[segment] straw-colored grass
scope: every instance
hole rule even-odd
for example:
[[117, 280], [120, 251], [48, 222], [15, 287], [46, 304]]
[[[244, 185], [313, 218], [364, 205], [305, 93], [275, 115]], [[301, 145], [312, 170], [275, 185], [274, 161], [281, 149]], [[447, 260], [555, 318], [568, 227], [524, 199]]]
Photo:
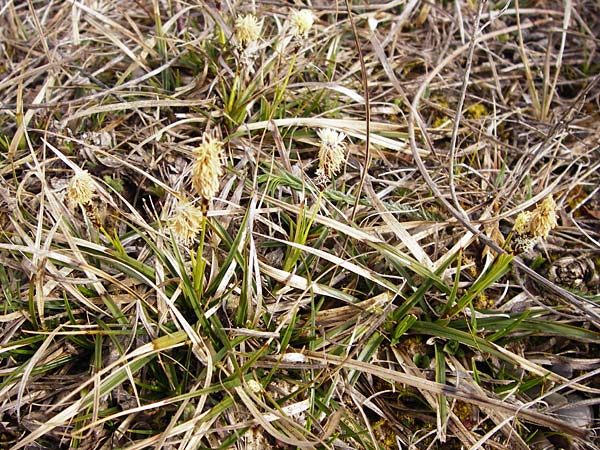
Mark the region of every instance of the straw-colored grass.
[[[326, 449], [596, 449], [600, 384], [600, 126], [600, 7], [593, 1], [511, 2], [312, 2], [232, 1], [10, 0], [0, 3], [0, 449], [217, 449], [321, 448]], [[518, 215], [521, 222], [535, 216], [536, 226], [512, 228]]]

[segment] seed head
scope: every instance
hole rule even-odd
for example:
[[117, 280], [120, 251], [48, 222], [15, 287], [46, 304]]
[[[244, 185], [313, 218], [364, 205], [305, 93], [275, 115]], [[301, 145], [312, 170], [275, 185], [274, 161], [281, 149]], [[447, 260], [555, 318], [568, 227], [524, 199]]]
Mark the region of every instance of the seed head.
[[192, 183], [197, 192], [204, 200], [209, 201], [213, 198], [219, 188], [220, 177], [223, 175], [222, 162], [222, 155], [223, 143], [209, 134], [204, 134], [202, 142], [194, 151], [195, 159], [192, 171]]
[[235, 35], [241, 46], [246, 47], [251, 46], [257, 42], [260, 36], [262, 28], [262, 22], [259, 22], [255, 16], [251, 14], [237, 17], [235, 24]]
[[94, 182], [88, 171], [84, 170], [85, 171], [78, 171], [71, 179], [67, 187], [67, 200], [69, 204], [74, 207], [78, 205], [81, 206], [87, 206], [92, 202], [96, 189]]
[[300, 39], [306, 39], [314, 23], [314, 16], [311, 10], [306, 9], [298, 11], [293, 11], [290, 15], [290, 21], [292, 34], [295, 38]]
[[201, 231], [203, 216], [201, 209], [195, 207], [186, 201], [182, 201], [177, 206], [173, 215], [168, 221], [168, 225], [176, 238], [178, 240], [188, 247], [192, 244], [197, 235]]
[[317, 134], [321, 140], [319, 155], [319, 167], [316, 172], [318, 184], [325, 184], [330, 181], [332, 176], [335, 176], [340, 169], [345, 158], [345, 153], [346, 147], [343, 141], [346, 137], [344, 133], [335, 131], [329, 128], [318, 130]]

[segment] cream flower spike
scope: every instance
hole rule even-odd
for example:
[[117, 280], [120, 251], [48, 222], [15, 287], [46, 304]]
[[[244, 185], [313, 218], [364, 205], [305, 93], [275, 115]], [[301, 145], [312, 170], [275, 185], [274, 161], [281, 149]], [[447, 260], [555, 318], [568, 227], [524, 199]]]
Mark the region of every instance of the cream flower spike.
[[515, 220], [513, 227], [514, 232], [521, 235], [529, 233], [529, 226], [531, 219], [532, 213], [528, 211], [524, 211], [519, 214]]
[[295, 10], [290, 15], [290, 20], [292, 35], [297, 39], [306, 39], [314, 23], [314, 16], [311, 10], [305, 9], [299, 11]]
[[96, 188], [94, 181], [87, 170], [83, 170], [77, 172], [71, 179], [67, 187], [67, 199], [68, 203], [71, 207], [80, 206], [86, 206], [90, 204], [95, 196]]
[[550, 231], [558, 225], [556, 214], [557, 208], [556, 203], [551, 195], [543, 200], [533, 211], [523, 211], [517, 217], [513, 226], [513, 230], [515, 234], [514, 243], [515, 253], [525, 252], [532, 248], [538, 239], [547, 239]]
[[211, 200], [218, 191], [221, 177], [223, 173], [222, 162], [223, 143], [210, 134], [205, 133], [203, 137], [202, 142], [194, 151], [195, 159], [192, 170], [192, 185], [201, 197], [207, 202]]
[[247, 48], [253, 46], [257, 42], [260, 37], [262, 29], [262, 22], [259, 22], [256, 16], [250, 14], [237, 17], [235, 24], [235, 35], [240, 45]]
[[316, 172], [316, 183], [323, 186], [332, 180], [330, 179], [338, 173], [345, 159], [345, 154], [346, 146], [344, 142], [346, 136], [343, 132], [339, 132], [329, 128], [325, 128], [316, 132], [321, 141], [319, 153], [319, 166]]
[[537, 237], [547, 239], [550, 231], [558, 225], [556, 214], [557, 209], [557, 205], [551, 194], [549, 195], [535, 209], [532, 214], [530, 229], [531, 234]]
[[201, 230], [202, 226], [203, 215], [202, 211], [186, 201], [181, 201], [176, 208], [174, 214], [168, 221], [168, 225], [176, 239], [188, 247], [193, 244], [196, 237]]

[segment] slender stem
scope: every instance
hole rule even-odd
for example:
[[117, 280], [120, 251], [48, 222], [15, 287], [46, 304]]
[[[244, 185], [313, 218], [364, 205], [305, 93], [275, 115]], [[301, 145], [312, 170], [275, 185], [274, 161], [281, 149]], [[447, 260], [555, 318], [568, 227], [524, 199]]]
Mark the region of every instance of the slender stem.
[[363, 87], [363, 93], [365, 101], [365, 109], [366, 131], [364, 165], [356, 194], [356, 198], [350, 219], [351, 222], [354, 222], [361, 195], [370, 164], [371, 160], [370, 137], [370, 119], [371, 115], [370, 110], [370, 102], [368, 86], [368, 82], [366, 68], [362, 52], [362, 48], [358, 36], [358, 31], [355, 22], [353, 18], [349, 0], [345, 0], [345, 3], [350, 23], [352, 27], [354, 38], [361, 69], [361, 75]]

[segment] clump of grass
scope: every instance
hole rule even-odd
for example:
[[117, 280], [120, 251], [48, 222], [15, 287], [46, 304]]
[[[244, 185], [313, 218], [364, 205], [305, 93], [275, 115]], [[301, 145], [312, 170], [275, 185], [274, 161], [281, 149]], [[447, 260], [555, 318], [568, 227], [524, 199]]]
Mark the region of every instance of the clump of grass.
[[[9, 448], [365, 448], [595, 448], [598, 329], [598, 133], [596, 123], [599, 76], [589, 63], [579, 78], [563, 69], [582, 65], [583, 49], [597, 48], [598, 10], [589, 4], [475, 11], [469, 3], [361, 5], [315, 9], [272, 4], [156, 2], [151, 9], [115, 0], [107, 3], [9, 2], [0, 8], [0, 422], [0, 440]], [[574, 255], [589, 270], [570, 285], [556, 274], [573, 273], [565, 257]], [[528, 240], [528, 253], [505, 251], [518, 240]], [[539, 46], [540, 38], [560, 45]]]

